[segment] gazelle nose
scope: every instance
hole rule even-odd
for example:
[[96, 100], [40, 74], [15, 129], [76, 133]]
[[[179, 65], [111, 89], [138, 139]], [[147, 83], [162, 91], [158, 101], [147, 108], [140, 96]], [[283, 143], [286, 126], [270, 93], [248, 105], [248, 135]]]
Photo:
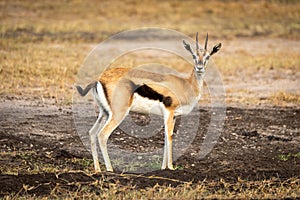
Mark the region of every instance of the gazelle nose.
[[205, 71], [205, 70], [204, 66], [197, 66], [197, 72], [204, 73]]

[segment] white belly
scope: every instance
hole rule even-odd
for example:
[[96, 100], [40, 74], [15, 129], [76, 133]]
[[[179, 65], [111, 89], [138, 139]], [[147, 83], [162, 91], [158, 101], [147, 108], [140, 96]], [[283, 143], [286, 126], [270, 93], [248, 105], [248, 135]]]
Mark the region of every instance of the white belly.
[[133, 97], [133, 101], [130, 110], [134, 112], [146, 114], [151, 114], [162, 115], [162, 109], [163, 103], [157, 100], [152, 100], [148, 98], [143, 97], [136, 93], [135, 93]]
[[198, 102], [198, 99], [195, 99], [194, 101], [189, 104], [178, 106], [180, 107], [176, 108], [175, 112], [175, 116], [184, 115], [188, 115], [193, 109]]
[[195, 105], [184, 105], [180, 107], [178, 107], [175, 111], [175, 116], [183, 115], [187, 115], [193, 110], [194, 106]]
[[[143, 97], [136, 93], [135, 93], [133, 97], [133, 101], [130, 110], [134, 112], [146, 114], [150, 114], [163, 115], [162, 109], [165, 108], [163, 103], [157, 100], [153, 100]], [[184, 115], [186, 115], [190, 113], [198, 102], [198, 99], [196, 99], [191, 103], [186, 105], [182, 105], [175, 109], [175, 116]]]

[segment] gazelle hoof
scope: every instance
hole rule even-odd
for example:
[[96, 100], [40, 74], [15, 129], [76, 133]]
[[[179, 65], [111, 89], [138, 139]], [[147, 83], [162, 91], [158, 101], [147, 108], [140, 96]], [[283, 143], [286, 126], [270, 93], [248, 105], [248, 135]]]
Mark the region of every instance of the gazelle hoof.
[[113, 168], [107, 168], [107, 172], [113, 172]]

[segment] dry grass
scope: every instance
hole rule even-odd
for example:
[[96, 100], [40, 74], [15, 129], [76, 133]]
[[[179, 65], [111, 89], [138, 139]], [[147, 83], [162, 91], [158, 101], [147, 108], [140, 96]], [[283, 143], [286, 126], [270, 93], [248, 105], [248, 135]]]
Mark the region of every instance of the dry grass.
[[[122, 186], [118, 183], [108, 183], [108, 181], [104, 179], [100, 179], [90, 183], [80, 183], [74, 182], [67, 185], [77, 187], [77, 191], [70, 191], [58, 185], [52, 190], [50, 195], [46, 198], [57, 199], [55, 198], [64, 199], [75, 199], [73, 198], [88, 199], [179, 199], [183, 200], [200, 199], [221, 199], [225, 198], [234, 199], [268, 199], [295, 198], [299, 197], [300, 184], [299, 179], [290, 179], [286, 181], [280, 181], [276, 179], [261, 181], [247, 181], [239, 179], [237, 182], [233, 183], [227, 182], [223, 180], [215, 181], [204, 181], [197, 184], [187, 183], [181, 185], [177, 187], [165, 186], [156, 185], [156, 186], [138, 190], [133, 186]], [[17, 198], [20, 199], [39, 199], [42, 198], [29, 195], [23, 196], [17, 194], [13, 194], [3, 199]], [[30, 192], [34, 187], [24, 185], [22, 191], [23, 192]]]
[[[299, 196], [300, 182], [296, 179], [292, 179], [287, 181], [281, 182], [276, 180], [260, 181], [248, 181], [240, 180], [235, 183], [230, 183], [223, 180], [207, 182], [205, 181], [195, 185], [190, 183], [187, 183], [175, 188], [170, 186], [161, 186], [157, 185], [151, 188], [141, 190], [137, 190], [133, 187], [119, 187], [118, 184], [110, 184], [107, 189], [99, 194], [91, 193], [87, 187], [81, 187], [75, 194], [77, 196], [89, 198], [118, 199], [178, 199], [186, 200], [207, 198], [208, 199], [222, 199], [225, 197], [232, 199], [239, 199], [252, 198], [256, 199], [281, 198], [287, 198], [285, 197], [295, 198]], [[95, 187], [103, 188], [100, 182], [95, 182]], [[73, 192], [70, 194], [66, 195], [66, 198], [75, 197]], [[61, 192], [59, 188], [53, 193]]]
[[298, 92], [291, 93], [283, 91], [279, 91], [274, 93], [273, 93], [270, 98], [270, 102], [271, 100], [273, 104], [274, 104], [282, 106], [288, 106], [290, 104], [295, 105], [300, 105], [300, 93]]
[[[220, 54], [215, 57], [215, 62], [224, 78], [225, 84], [232, 82], [232, 79], [239, 81], [238, 76], [251, 76], [257, 72], [268, 77], [270, 70], [278, 72], [289, 70], [293, 73], [300, 71], [299, 56], [298, 48], [290, 49], [290, 45], [278, 45], [278, 38], [287, 38], [299, 40], [300, 27], [299, 22], [300, 4], [296, 1], [249, 1], [245, 2], [227, 1], [206, 1], [202, 2], [188, 1], [141, 2], [134, 0], [125, 2], [113, 1], [68, 1], [64, 2], [58, 1], [0, 1], [1, 14], [0, 19], [1, 23], [0, 60], [0, 78], [2, 82], [0, 89], [0, 96], [19, 95], [42, 98], [54, 98], [57, 103], [70, 103], [76, 74], [84, 59], [93, 46], [86, 43], [97, 43], [115, 33], [125, 30], [142, 27], [158, 27], [174, 29], [192, 35], [198, 31], [209, 32], [212, 39], [211, 46], [216, 40], [222, 41], [224, 46]], [[247, 43], [248, 39], [244, 39], [242, 43], [234, 38], [256, 38], [261, 36], [275, 39], [273, 43], [269, 43], [264, 47], [256, 46], [252, 47], [251, 40]], [[167, 59], [163, 57], [157, 61], [174, 66], [185, 67], [186, 63], [177, 65], [178, 59]], [[133, 57], [121, 62], [123, 66], [128, 67], [139, 63], [138, 57]], [[148, 57], [140, 57], [146, 61]], [[230, 41], [237, 41], [231, 44]]]
[[91, 47], [88, 45], [64, 45], [42, 44], [33, 44], [29, 45], [23, 44], [12, 44], [1, 49], [0, 62], [1, 62], [0, 71], [0, 78], [2, 81], [0, 88], [0, 94], [5, 95], [18, 95], [33, 96], [41, 98], [54, 98], [60, 102], [71, 102], [71, 97], [72, 85], [73, 85], [77, 71], [84, 57], [86, 52], [90, 51]]
[[[71, 167], [77, 166], [75, 167], [79, 168], [84, 168], [84, 173], [88, 173], [93, 171], [93, 160], [86, 158], [75, 158], [67, 159], [63, 162], [58, 163], [54, 161], [55, 157], [50, 152], [46, 153], [44, 158], [41, 158], [36, 151], [32, 150], [28, 151], [22, 151], [0, 152], [1, 160], [4, 164], [5, 161], [7, 163], [0, 166], [0, 173], [3, 174], [16, 175], [23, 174], [30, 175], [34, 174], [57, 173], [61, 173], [73, 171], [77, 170]], [[10, 160], [13, 159], [13, 161]], [[103, 168], [104, 170], [104, 165]]]
[[140, 2], [139, 0], [117, 1], [91, 1], [87, 2], [83, 1], [46, 1], [41, 2], [37, 1], [15, 1], [11, 2], [1, 0], [1, 33], [2, 37], [13, 39], [18, 38], [21, 42], [44, 41], [55, 41], [90, 42], [99, 41], [114, 33], [124, 30], [148, 26], [168, 28], [178, 30], [192, 35], [197, 31], [205, 30], [215, 37], [224, 38], [239, 36], [266, 36], [290, 38], [299, 38], [299, 18], [300, 8], [297, 1], [288, 1], [284, 2], [276, 1], [249, 1], [245, 2], [227, 1], [204, 1], [200, 2], [196, 1], [156, 1]]
[[[9, 95], [28, 96], [42, 98], [54, 98], [57, 103], [64, 103], [70, 104], [72, 99], [73, 86], [76, 76], [78, 70], [88, 52], [92, 50], [93, 45], [83, 44], [59, 44], [41, 44], [16, 44], [5, 47], [1, 49], [0, 60], [0, 77], [2, 81], [0, 88], [0, 94], [3, 96]], [[294, 52], [288, 53], [283, 49], [278, 53], [270, 52], [263, 55], [259, 54], [254, 57], [248, 52], [238, 52], [232, 53], [228, 52], [222, 53], [214, 59], [215, 63], [218, 67], [223, 77], [224, 84], [237, 85], [241, 82], [248, 81], [250, 88], [261, 80], [265, 80], [272, 87], [271, 82], [275, 82], [282, 79], [296, 79], [291, 76], [300, 71], [300, 52]], [[181, 71], [187, 73], [191, 70], [191, 66], [185, 61], [180, 58], [173, 55], [161, 55], [157, 57], [152, 57], [146, 54], [140, 52], [131, 54], [120, 58], [115, 61], [112, 66], [134, 67], [144, 63], [153, 62], [159, 63], [168, 66], [172, 66]], [[299, 106], [299, 96], [290, 91], [286, 91], [286, 95], [290, 94], [294, 100], [289, 102]], [[232, 88], [227, 91], [229, 97], [231, 93], [241, 92], [249, 94], [245, 89], [238, 89]], [[287, 99], [279, 98], [271, 94], [268, 98], [276, 100], [268, 102], [278, 102]], [[238, 102], [253, 101], [253, 99], [246, 98], [242, 101], [239, 99], [230, 99], [229, 103], [233, 101]]]
[[[300, 34], [300, 1], [200, 1], [142, 1], [137, 0], [119, 1], [12, 1], [0, 0], [0, 78], [1, 82], [0, 93], [1, 97], [17, 95], [33, 98], [54, 98], [57, 103], [70, 104], [72, 99], [73, 84], [78, 70], [84, 59], [95, 45], [113, 34], [125, 30], [143, 27], [157, 27], [174, 29], [192, 36], [196, 32], [209, 32], [213, 41], [223, 41], [223, 49], [214, 60], [223, 76], [225, 85], [238, 85], [245, 80], [261, 80], [274, 81], [288, 77], [297, 78], [294, 74], [300, 71], [300, 55], [299, 48], [295, 47], [291, 48], [293, 42], [299, 44]], [[66, 191], [59, 187], [55, 188], [51, 194], [51, 198], [73, 199], [74, 197], [118, 199], [188, 199], [211, 198], [274, 198], [299, 197], [300, 186], [299, 179], [292, 179], [285, 182], [274, 180], [259, 181], [255, 182], [242, 180], [235, 183], [229, 183], [222, 180], [201, 183], [197, 185], [186, 184], [178, 187], [158, 186], [141, 190], [116, 184], [103, 185], [98, 181], [90, 185], [80, 184], [77, 192]], [[263, 97], [267, 103], [284, 106], [291, 105], [300, 106], [300, 94], [282, 89], [272, 93], [268, 98]], [[144, 57], [130, 57], [125, 60], [117, 60], [115, 65], [121, 63], [125, 67], [131, 67], [143, 61], [154, 58]], [[168, 60], [158, 57], [156, 62], [184, 68], [187, 64], [176, 58]], [[259, 46], [251, 48], [252, 41], [261, 41], [267, 37], [275, 42], [263, 47]], [[229, 102], [252, 102], [256, 105], [260, 100], [252, 97], [229, 99]], [[32, 171], [55, 172], [63, 170], [54, 166], [47, 166], [41, 170], [37, 165]], [[233, 87], [226, 92], [247, 94], [254, 91]], [[14, 174], [18, 173], [19, 169], [10, 171], [2, 166], [3, 173]], [[22, 199], [37, 199], [29, 195], [23, 197], [16, 195]], [[289, 45], [280, 45], [286, 41], [289, 40]], [[91, 190], [92, 186], [96, 188], [100, 193]], [[12, 194], [5, 199], [14, 198]]]

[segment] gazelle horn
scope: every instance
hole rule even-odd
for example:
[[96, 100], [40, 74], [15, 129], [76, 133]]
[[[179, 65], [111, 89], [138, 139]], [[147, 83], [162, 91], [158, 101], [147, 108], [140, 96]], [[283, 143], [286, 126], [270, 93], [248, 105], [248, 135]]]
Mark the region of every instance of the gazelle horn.
[[198, 36], [198, 31], [196, 34], [196, 51], [200, 50], [199, 49]]
[[208, 37], [208, 33], [207, 33], [205, 42], [204, 49], [207, 50]]

